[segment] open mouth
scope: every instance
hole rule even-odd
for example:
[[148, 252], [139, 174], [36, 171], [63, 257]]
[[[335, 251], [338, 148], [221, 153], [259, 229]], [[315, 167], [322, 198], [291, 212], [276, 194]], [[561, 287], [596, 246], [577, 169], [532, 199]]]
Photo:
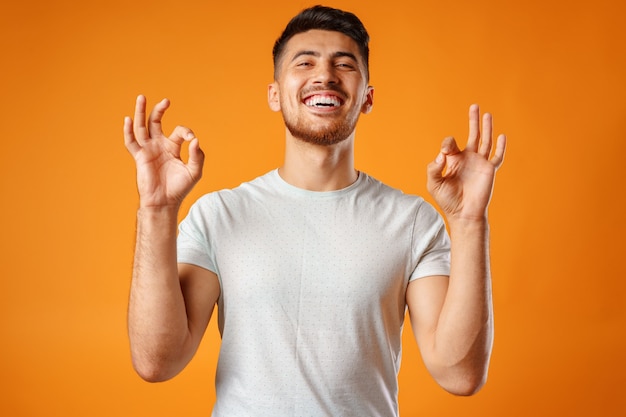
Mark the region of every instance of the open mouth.
[[339, 97], [332, 95], [313, 95], [308, 97], [303, 101], [306, 106], [318, 108], [333, 108], [341, 106], [342, 101]]

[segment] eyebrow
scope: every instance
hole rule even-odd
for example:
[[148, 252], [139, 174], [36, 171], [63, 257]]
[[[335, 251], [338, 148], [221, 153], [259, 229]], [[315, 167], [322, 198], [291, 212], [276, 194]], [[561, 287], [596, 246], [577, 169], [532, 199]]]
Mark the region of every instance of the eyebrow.
[[[296, 53], [292, 59], [292, 62], [298, 58], [302, 56], [309, 56], [320, 57], [321, 55], [319, 52], [310, 50], [303, 50]], [[357, 63], [359, 62], [357, 58], [353, 53], [345, 51], [338, 51], [332, 54], [332, 58], [348, 57], [353, 60]]]

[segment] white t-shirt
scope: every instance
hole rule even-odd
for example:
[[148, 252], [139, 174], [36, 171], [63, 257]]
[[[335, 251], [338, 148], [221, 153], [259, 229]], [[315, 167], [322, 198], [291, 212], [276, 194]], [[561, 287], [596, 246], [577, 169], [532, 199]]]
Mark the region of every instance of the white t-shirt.
[[403, 194], [362, 173], [355, 183], [344, 189], [328, 192], [313, 192], [290, 186], [275, 170], [233, 189], [212, 193], [198, 199], [181, 225], [178, 240], [178, 261], [203, 267], [216, 273], [222, 287], [218, 302], [219, 324], [222, 340], [216, 378], [216, 399], [213, 417], [252, 416], [356, 416], [398, 416], [397, 382], [401, 353], [401, 335], [405, 314], [405, 291], [410, 280], [433, 275], [449, 275], [449, 240], [443, 220], [433, 207], [419, 197]]

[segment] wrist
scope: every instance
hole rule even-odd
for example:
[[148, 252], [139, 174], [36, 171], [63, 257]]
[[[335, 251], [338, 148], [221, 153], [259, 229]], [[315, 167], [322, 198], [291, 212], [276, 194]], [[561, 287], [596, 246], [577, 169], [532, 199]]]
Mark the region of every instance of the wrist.
[[138, 241], [150, 242], [151, 246], [161, 241], [169, 241], [176, 236], [178, 223], [178, 211], [177, 207], [169, 206], [140, 206], [137, 211], [136, 217], [137, 221], [137, 237]]
[[170, 211], [178, 212], [180, 208], [181, 204], [180, 202], [164, 203], [158, 203], [143, 201], [139, 198], [139, 205], [138, 210], [142, 211], [159, 213], [160, 212], [172, 212]]
[[489, 228], [489, 224], [487, 216], [473, 217], [470, 218], [466, 217], [455, 217], [453, 216], [446, 218], [447, 223], [450, 230], [450, 234], [469, 233], [473, 234], [478, 233], [486, 233]]
[[144, 218], [177, 218], [178, 216], [180, 206], [176, 204], [177, 205], [145, 205], [140, 203], [140, 204], [137, 210], [137, 216]]

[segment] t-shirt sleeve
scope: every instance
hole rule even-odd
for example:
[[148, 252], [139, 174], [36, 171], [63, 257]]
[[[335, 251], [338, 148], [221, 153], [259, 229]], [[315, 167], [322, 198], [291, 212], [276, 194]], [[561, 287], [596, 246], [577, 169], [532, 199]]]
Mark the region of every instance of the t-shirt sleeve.
[[450, 275], [450, 240], [442, 216], [435, 210], [433, 206], [423, 201], [416, 211], [416, 216], [414, 222], [412, 241], [412, 255], [417, 263], [415, 268], [410, 276], [409, 281], [425, 277], [436, 275]]
[[179, 231], [177, 239], [177, 259], [179, 263], [184, 263], [196, 265], [218, 274], [213, 245], [211, 243], [209, 232], [211, 228], [209, 216], [212, 211], [210, 207], [211, 196], [209, 195], [203, 197], [193, 204], [188, 214], [179, 225]]

